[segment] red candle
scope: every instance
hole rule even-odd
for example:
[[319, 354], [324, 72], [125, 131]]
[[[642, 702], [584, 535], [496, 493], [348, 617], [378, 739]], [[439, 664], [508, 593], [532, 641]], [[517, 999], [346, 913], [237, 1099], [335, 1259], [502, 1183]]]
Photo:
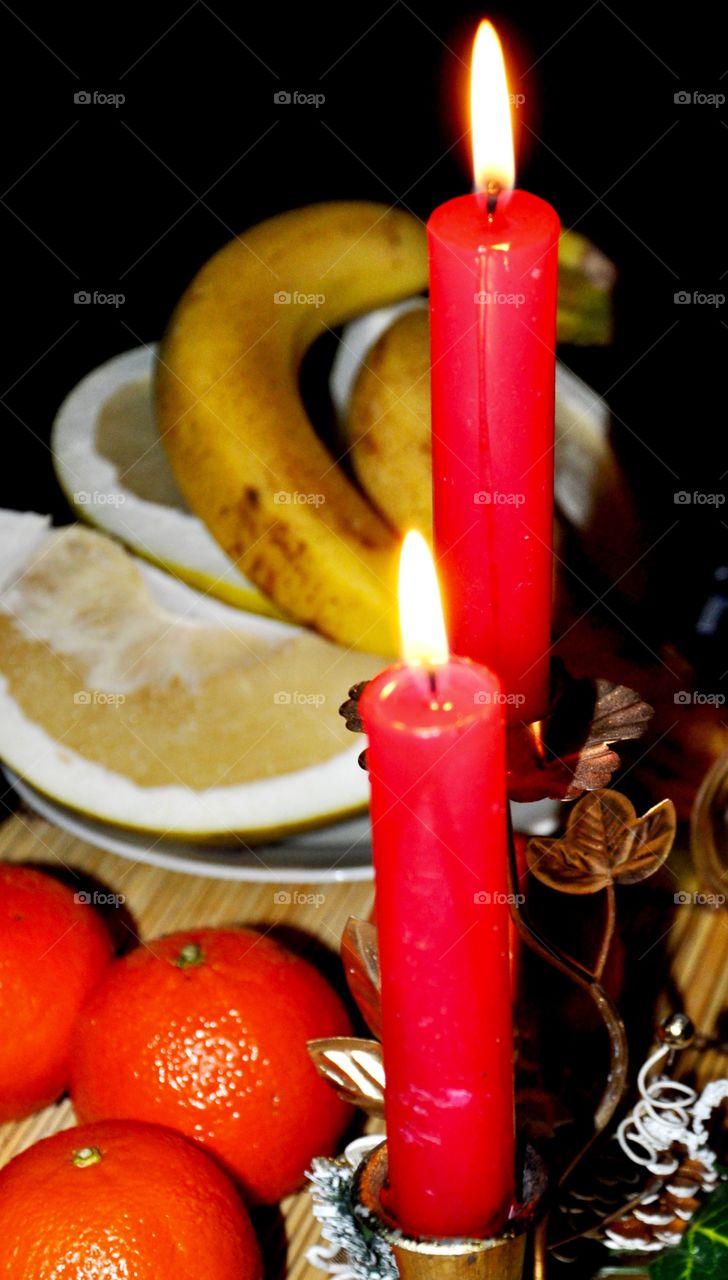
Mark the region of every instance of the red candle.
[[[385, 1105], [390, 1179], [388, 1209], [404, 1229], [419, 1235], [484, 1237], [501, 1230], [513, 1200], [515, 1159], [512, 1018], [509, 967], [509, 912], [507, 892], [504, 731], [499, 679], [468, 659], [449, 658], [431, 558], [419, 534], [408, 534], [403, 551], [399, 590], [405, 662], [381, 673], [363, 692], [361, 710], [369, 741], [367, 757], [371, 783], [371, 810], [382, 989], [383, 1050], [386, 1079]], [[428, 641], [420, 619], [433, 608], [436, 636]]]
[[549, 204], [526, 192], [513, 190], [513, 154], [506, 79], [498, 39], [490, 23], [482, 23], [476, 41], [471, 79], [476, 193], [456, 198], [434, 210], [429, 222], [434, 512], [435, 547], [444, 591], [448, 632], [453, 650], [490, 665], [500, 676], [505, 689], [507, 719], [531, 721], [544, 715], [548, 702], [552, 561], [555, 328], [559, 219]]

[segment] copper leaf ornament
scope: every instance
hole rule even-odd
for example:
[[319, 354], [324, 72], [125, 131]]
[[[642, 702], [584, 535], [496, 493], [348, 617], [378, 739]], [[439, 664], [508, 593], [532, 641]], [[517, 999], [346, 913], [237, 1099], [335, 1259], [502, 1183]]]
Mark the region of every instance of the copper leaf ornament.
[[[507, 732], [508, 794], [511, 799], [526, 802], [548, 797], [570, 802], [586, 791], [607, 787], [621, 761], [613, 744], [638, 738], [645, 733], [654, 710], [633, 690], [602, 678], [574, 678], [559, 659], [552, 662], [552, 703], [550, 711], [540, 722], [511, 725]], [[360, 697], [368, 681], [361, 681], [350, 688], [348, 698], [339, 709], [348, 729], [356, 734], [365, 732], [360, 713]], [[360, 766], [367, 768], [365, 750], [359, 757]]]
[[341, 944], [341, 956], [349, 988], [371, 1032], [377, 1039], [381, 1039], [381, 1020], [380, 1005], [381, 987], [378, 950], [378, 941], [376, 928], [372, 923], [350, 916], [345, 927]]
[[[318, 1073], [331, 1084], [342, 1099], [373, 1114], [381, 1114], [383, 1110], [384, 1088], [384, 1071], [381, 1046], [378, 1041], [343, 1037], [308, 1041], [308, 1051]], [[381, 1035], [380, 996], [380, 975], [377, 931], [372, 923], [350, 916], [344, 930], [341, 946], [341, 955], [350, 991], [373, 1034], [379, 1039]]]
[[570, 802], [584, 792], [607, 787], [621, 760], [612, 744], [635, 739], [643, 735], [653, 714], [652, 709], [634, 690], [602, 678], [574, 678], [558, 659], [552, 662], [552, 706], [548, 715], [540, 722], [510, 726], [507, 740], [508, 770], [508, 795], [514, 800], [533, 801], [545, 796]]
[[308, 1041], [308, 1052], [318, 1073], [332, 1086], [341, 1099], [372, 1114], [383, 1114], [385, 1081], [381, 1046], [377, 1041], [344, 1037], [333, 1037]]
[[534, 838], [528, 843], [528, 869], [539, 880], [553, 889], [574, 894], [595, 893], [616, 883], [633, 884], [653, 874], [667, 858], [675, 838], [676, 818], [673, 802], [664, 799], [639, 818], [630, 801], [621, 793], [609, 790], [596, 790], [580, 798], [570, 813], [565, 834], [557, 839]]

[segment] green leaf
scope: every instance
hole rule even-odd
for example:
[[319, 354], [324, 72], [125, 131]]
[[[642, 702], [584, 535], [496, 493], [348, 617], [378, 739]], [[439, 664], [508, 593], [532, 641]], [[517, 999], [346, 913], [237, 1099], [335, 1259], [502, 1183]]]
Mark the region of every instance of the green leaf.
[[664, 1253], [651, 1263], [649, 1273], [651, 1280], [724, 1280], [728, 1275], [728, 1184], [724, 1183], [717, 1188], [692, 1220], [679, 1246]]
[[564, 231], [559, 244], [559, 260], [557, 334], [558, 342], [582, 345], [605, 345], [611, 341], [613, 324], [612, 307], [612, 292], [616, 277], [616, 268], [590, 241], [577, 232]]

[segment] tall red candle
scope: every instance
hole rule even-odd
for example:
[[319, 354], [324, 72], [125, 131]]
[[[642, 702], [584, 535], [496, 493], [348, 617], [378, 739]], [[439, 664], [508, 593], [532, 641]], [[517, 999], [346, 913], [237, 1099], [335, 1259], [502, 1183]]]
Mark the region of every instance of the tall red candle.
[[482, 23], [475, 45], [472, 86], [476, 193], [454, 199], [436, 209], [429, 220], [434, 533], [438, 567], [443, 583], [448, 632], [453, 650], [488, 664], [502, 677], [508, 721], [533, 720], [545, 714], [548, 698], [552, 568], [553, 474], [556, 294], [559, 220], [551, 206], [527, 192], [513, 190], [513, 168], [507, 88], [498, 38], [489, 23]]
[[[431, 649], [405, 644], [406, 663], [388, 669], [367, 685], [359, 704], [367, 734], [382, 992], [382, 1036], [386, 1084], [385, 1103], [390, 1183], [388, 1208], [407, 1231], [430, 1236], [488, 1236], [502, 1227], [513, 1199], [515, 1159], [511, 990], [509, 971], [509, 910], [507, 897], [504, 732], [499, 680], [489, 671], [467, 659], [449, 658], [443, 639]], [[402, 582], [408, 581], [414, 608], [423, 606], [426, 589], [403, 553]], [[429, 554], [418, 535], [407, 535], [411, 555]], [[403, 637], [408, 635], [403, 604]]]

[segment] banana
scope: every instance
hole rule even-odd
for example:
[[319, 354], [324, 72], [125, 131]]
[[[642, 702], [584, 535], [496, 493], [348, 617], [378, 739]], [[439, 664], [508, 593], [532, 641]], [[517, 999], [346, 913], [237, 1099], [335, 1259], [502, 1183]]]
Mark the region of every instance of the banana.
[[412, 526], [430, 538], [432, 521], [432, 477], [431, 466], [429, 313], [425, 307], [400, 315], [366, 355], [354, 385], [344, 427], [354, 470], [362, 487], [385, 517], [402, 533]]
[[[432, 508], [429, 360], [429, 318], [426, 308], [400, 315], [370, 349], [356, 379], [344, 425], [354, 470], [363, 488], [384, 516], [402, 533], [415, 526], [427, 537], [431, 536]], [[556, 381], [555, 494], [558, 518], [553, 529], [557, 554], [568, 525], [579, 530], [579, 548], [607, 578], [614, 578], [616, 564], [627, 573], [637, 560], [644, 537], [638, 513], [609, 440], [609, 416], [605, 404], [565, 367], [558, 364]]]
[[364, 202], [331, 202], [288, 212], [265, 221], [226, 245], [203, 267], [178, 304], [161, 345], [156, 375], [156, 401], [160, 429], [176, 478], [187, 501], [242, 570], [287, 613], [341, 643], [385, 656], [396, 651], [395, 579], [398, 541], [391, 527], [350, 480], [318, 438], [304, 408], [297, 380], [305, 351], [320, 333], [354, 316], [424, 290], [427, 283], [426, 237], [421, 223], [402, 211]]
[[[429, 314], [424, 306], [399, 316], [366, 354], [354, 385], [344, 428], [352, 465], [364, 492], [392, 525], [403, 532], [413, 526], [430, 537], [432, 520], [431, 433]], [[617, 272], [607, 258], [580, 234], [567, 230], [559, 242], [559, 279], [557, 331], [559, 341], [584, 345], [608, 343], [611, 335], [611, 293]], [[573, 414], [557, 384], [556, 421], [557, 436], [556, 464], [570, 474], [584, 464], [581, 456], [574, 458], [567, 452], [564, 441], [573, 428]], [[584, 488], [577, 474], [570, 482]], [[598, 459], [592, 459], [593, 468], [596, 472]], [[591, 453], [597, 445], [593, 444], [586, 451]]]

